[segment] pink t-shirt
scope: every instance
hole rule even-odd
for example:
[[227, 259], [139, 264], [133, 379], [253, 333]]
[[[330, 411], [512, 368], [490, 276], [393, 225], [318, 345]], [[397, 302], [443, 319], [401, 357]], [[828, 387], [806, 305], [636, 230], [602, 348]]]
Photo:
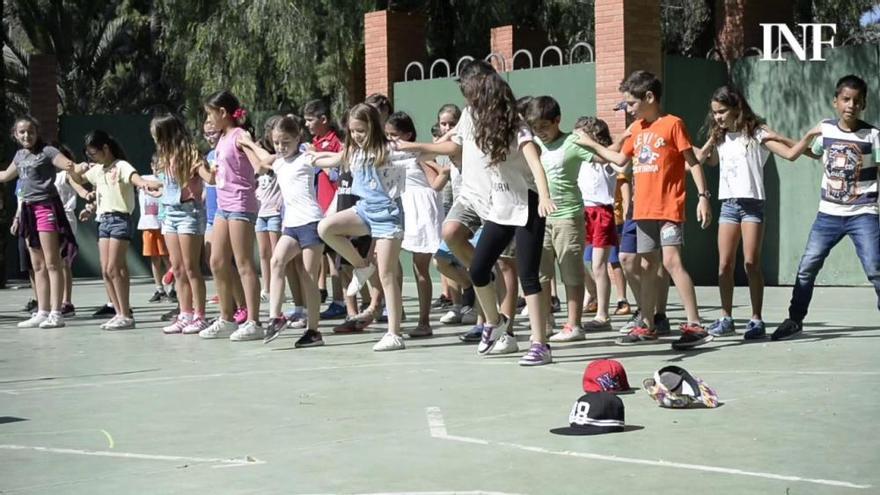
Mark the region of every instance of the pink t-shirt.
[[216, 178], [216, 187], [218, 208], [230, 212], [243, 212], [256, 214], [259, 208], [256, 196], [256, 183], [254, 170], [245, 153], [237, 148], [236, 142], [241, 132], [245, 132], [242, 128], [233, 128], [221, 136], [216, 147], [216, 159], [218, 167]]

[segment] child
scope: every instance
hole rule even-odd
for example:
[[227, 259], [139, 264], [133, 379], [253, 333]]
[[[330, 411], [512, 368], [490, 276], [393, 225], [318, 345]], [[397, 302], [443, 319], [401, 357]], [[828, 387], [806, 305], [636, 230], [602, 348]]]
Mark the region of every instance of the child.
[[374, 351], [400, 350], [405, 348], [400, 329], [402, 299], [396, 272], [399, 265], [399, 253], [404, 230], [400, 195], [405, 184], [405, 174], [403, 169], [392, 165], [389, 159], [391, 147], [384, 133], [378, 111], [366, 104], [357, 104], [349, 112], [345, 148], [342, 154], [315, 154], [315, 164], [324, 167], [344, 163], [353, 175], [352, 193], [360, 197], [354, 208], [340, 211], [322, 220], [318, 227], [321, 238], [354, 267], [353, 278], [347, 290], [348, 295], [354, 295], [376, 270], [376, 266], [363, 258], [349, 239], [370, 234], [376, 241], [376, 260], [388, 311], [388, 331], [374, 347]]
[[825, 120], [813, 130], [821, 135], [813, 142], [812, 153], [821, 154], [824, 168], [818, 214], [810, 232], [805, 251], [800, 261], [789, 310], [789, 317], [772, 333], [771, 340], [787, 340], [801, 333], [811, 300], [816, 277], [830, 251], [845, 235], [851, 238], [868, 279], [873, 285], [878, 298], [878, 310], [880, 310], [880, 231], [877, 172], [880, 161], [880, 130], [859, 119], [866, 106], [868, 90], [865, 80], [853, 75], [847, 75], [837, 82], [833, 104], [839, 118]]
[[658, 267], [662, 264], [671, 275], [687, 314], [687, 322], [681, 325], [682, 337], [672, 345], [674, 349], [688, 349], [711, 341], [713, 337], [701, 325], [693, 283], [681, 260], [685, 199], [685, 170], [688, 163], [699, 194], [697, 219], [705, 230], [711, 222], [710, 194], [707, 189], [703, 171], [695, 155], [683, 121], [675, 116], [663, 114], [660, 104], [662, 84], [656, 76], [646, 71], [635, 71], [622, 83], [620, 89], [624, 93], [628, 112], [638, 120], [630, 127], [632, 135], [625, 141], [621, 152], [615, 152], [585, 137], [591, 147], [604, 159], [623, 165], [632, 157], [638, 157], [634, 168], [634, 218], [637, 230], [637, 250], [644, 260], [639, 302], [643, 321], [628, 334], [618, 339], [620, 344], [657, 342], [653, 319], [658, 289]]
[[[77, 233], [78, 222], [76, 213], [77, 197], [87, 198], [88, 192], [83, 187], [71, 179], [69, 173], [65, 170], [61, 170], [56, 175], [55, 184], [74, 237]], [[73, 258], [65, 258], [62, 273], [64, 284], [62, 297], [61, 312], [65, 318], [75, 316], [75, 308], [72, 302], [73, 282], [72, 273]], [[74, 159], [73, 152], [66, 146], [59, 144], [57, 147], [62, 154], [73, 163]]]
[[298, 273], [307, 313], [307, 329], [295, 344], [296, 348], [322, 346], [324, 342], [318, 328], [320, 308], [320, 296], [317, 282], [322, 258], [323, 244], [318, 234], [318, 223], [324, 216], [317, 201], [314, 181], [315, 169], [309, 161], [311, 157], [299, 152], [299, 141], [301, 129], [296, 120], [290, 117], [284, 117], [277, 120], [271, 133], [276, 158], [271, 167], [278, 180], [284, 203], [283, 235], [276, 245], [271, 258], [271, 277], [269, 321], [264, 342], [272, 341], [286, 325], [287, 321], [281, 313], [284, 289], [284, 275], [289, 262], [302, 254], [304, 269]]
[[161, 201], [164, 211], [162, 230], [168, 246], [181, 311], [173, 323], [163, 328], [164, 334], [197, 334], [209, 327], [205, 317], [206, 292], [200, 265], [201, 250], [206, 223], [206, 213], [202, 199], [204, 182], [214, 179], [206, 163], [202, 158], [182, 118], [170, 114], [154, 117], [151, 123], [150, 130], [157, 147], [157, 170], [161, 173], [163, 186]]
[[814, 134], [809, 133], [794, 149], [786, 145], [783, 138], [775, 138], [775, 133], [766, 127], [754, 113], [742, 95], [727, 85], [717, 89], [712, 96], [706, 122], [709, 133], [709, 140], [696, 154], [700, 161], [707, 159], [710, 165], [720, 165], [719, 197], [722, 201], [718, 234], [719, 266], [719, 284], [722, 316], [708, 327], [708, 332], [716, 337], [735, 333], [735, 326], [732, 316], [734, 284], [734, 264], [738, 247], [742, 238], [745, 271], [748, 277], [752, 314], [743, 337], [747, 340], [764, 338], [766, 333], [762, 315], [764, 283], [761, 267], [761, 250], [764, 231], [763, 223], [765, 194], [763, 178], [763, 167], [771, 152], [792, 161], [808, 146]]
[[[432, 335], [430, 320], [432, 282], [430, 272], [431, 259], [440, 245], [441, 226], [444, 218], [442, 203], [438, 191], [442, 189], [448, 178], [438, 174], [436, 170], [420, 163], [417, 158], [410, 153], [393, 152], [392, 160], [399, 160], [406, 168], [406, 184], [401, 198], [404, 214], [404, 235], [401, 248], [412, 253], [413, 272], [416, 279], [419, 303], [419, 320], [416, 328], [407, 333], [412, 337], [424, 337]], [[391, 141], [412, 141], [416, 139], [416, 131], [413, 121], [406, 113], [396, 112], [389, 117], [385, 125], [385, 133]], [[431, 180], [426, 173], [430, 173]]]
[[[155, 303], [167, 299], [168, 295], [165, 290], [162, 279], [167, 267], [162, 265], [171, 266], [168, 262], [168, 251], [161, 230], [161, 224], [159, 219], [160, 207], [160, 200], [142, 189], [138, 194], [140, 213], [137, 229], [142, 231], [143, 256], [150, 260], [152, 274], [156, 288], [153, 295], [148, 302]], [[151, 165], [154, 174], [143, 176], [144, 180], [159, 181], [156, 175], [157, 157], [154, 155]]]
[[[262, 282], [261, 300], [267, 303], [271, 272], [270, 261], [277, 243], [281, 235], [281, 213], [283, 202], [275, 173], [269, 168], [258, 174], [256, 195], [259, 207], [255, 228], [260, 262]], [[275, 152], [272, 142], [272, 130], [281, 116], [277, 115], [268, 118], [265, 123], [263, 135], [260, 141], [261, 147], [273, 156]]]
[[381, 93], [373, 93], [365, 98], [364, 103], [373, 107], [379, 112], [380, 119], [380, 123], [384, 126], [390, 116], [394, 111], [391, 103], [388, 97]]
[[89, 203], [79, 219], [86, 220], [92, 212], [98, 215], [99, 222], [98, 231], [100, 258], [103, 277], [116, 315], [100, 327], [106, 330], [120, 330], [136, 328], [129, 301], [130, 284], [126, 258], [128, 246], [131, 240], [131, 214], [135, 206], [134, 187], [157, 190], [162, 184], [142, 179], [131, 164], [125, 160], [125, 154], [118, 142], [103, 130], [96, 130], [85, 137], [85, 154], [94, 162], [88, 169], [76, 170], [71, 176], [80, 183], [83, 178], [95, 187], [95, 203]]
[[21, 148], [16, 153], [11, 164], [0, 173], [0, 184], [21, 177], [20, 186], [21, 203], [17, 228], [18, 236], [26, 242], [34, 276], [34, 286], [37, 302], [37, 312], [27, 320], [19, 323], [18, 328], [57, 328], [66, 326], [61, 311], [64, 282], [62, 272], [62, 259], [73, 259], [77, 251], [76, 241], [54, 183], [57, 169], [73, 172], [76, 165], [56, 148], [45, 144], [39, 136], [39, 125], [35, 119], [26, 116], [17, 118], [13, 124], [12, 135]]

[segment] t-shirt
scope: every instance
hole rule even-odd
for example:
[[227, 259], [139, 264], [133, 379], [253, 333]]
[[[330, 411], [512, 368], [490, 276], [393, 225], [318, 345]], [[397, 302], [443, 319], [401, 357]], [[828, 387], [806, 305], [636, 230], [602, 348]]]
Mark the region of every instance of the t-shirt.
[[821, 153], [824, 170], [821, 185], [821, 197], [818, 211], [829, 215], [850, 216], [868, 213], [878, 215], [878, 185], [877, 172], [880, 159], [880, 131], [869, 124], [859, 121], [857, 128], [852, 131], [846, 131], [840, 128], [838, 119], [831, 119], [821, 122], [822, 135], [813, 142], [812, 151], [817, 154]]
[[13, 164], [17, 167], [18, 173], [21, 178], [21, 199], [26, 202], [35, 202], [42, 201], [58, 195], [54, 185], [57, 170], [52, 161], [60, 152], [57, 148], [50, 146], [45, 146], [37, 155], [26, 149], [19, 149], [13, 157]]
[[280, 215], [283, 203], [282, 194], [275, 174], [271, 173], [265, 173], [258, 176], [256, 194], [258, 202], [260, 206], [258, 213], [258, 217], [268, 217]]
[[719, 157], [720, 174], [719, 179], [719, 199], [738, 198], [765, 199], [765, 194], [763, 178], [763, 167], [769, 156], [770, 152], [763, 144], [767, 136], [766, 129], [758, 128], [753, 137], [746, 136], [741, 132], [726, 132], [723, 141], [716, 146]]
[[314, 184], [315, 168], [309, 162], [305, 154], [300, 153], [290, 158], [278, 158], [273, 163], [272, 168], [277, 178], [277, 182], [283, 199], [284, 206], [283, 227], [295, 227], [318, 221], [323, 218], [323, 213], [317, 201], [315, 183]]
[[[338, 212], [345, 210], [354, 206], [360, 198], [352, 193], [353, 177], [350, 170], [344, 170], [340, 172], [337, 183], [338, 187], [335, 199], [335, 207], [332, 211]], [[332, 204], [330, 208], [334, 208]]]
[[68, 172], [64, 170], [57, 172], [54, 183], [55, 187], [58, 192], [59, 197], [66, 212], [71, 212], [75, 211], [77, 202], [77, 194], [75, 190], [68, 180]]
[[[138, 230], [156, 230], [161, 228], [159, 218], [161, 200], [150, 195], [145, 190], [139, 190], [138, 195], [140, 214], [137, 226]], [[142, 176], [146, 180], [160, 180], [154, 175]]]
[[[338, 184], [332, 180], [330, 170], [317, 169], [315, 178], [317, 190], [318, 203], [321, 207], [322, 211], [326, 211], [333, 200], [337, 190]], [[311, 142], [316, 152], [340, 152], [343, 146], [335, 131], [331, 129], [324, 136], [315, 136]]]
[[576, 134], [570, 134], [562, 133], [555, 141], [545, 144], [536, 137], [535, 142], [539, 145], [541, 152], [541, 162], [545, 171], [551, 198], [558, 210], [548, 216], [552, 218], [571, 218], [583, 215], [583, 202], [586, 196], [582, 196], [582, 190], [579, 186], [579, 175], [583, 162], [585, 166], [593, 160], [593, 153], [587, 149], [576, 144], [579, 138]]
[[634, 195], [634, 210], [633, 219], [638, 220], [664, 220], [681, 223], [685, 221], [685, 160], [682, 152], [692, 149], [692, 145], [683, 121], [678, 117], [671, 115], [665, 115], [650, 123], [640, 119], [631, 126], [632, 134], [623, 144], [622, 153], [633, 159]]
[[218, 207], [224, 211], [233, 212], [258, 213], [258, 206], [256, 196], [256, 183], [254, 169], [244, 152], [237, 147], [236, 142], [241, 133], [247, 132], [240, 128], [234, 128], [229, 130], [220, 137], [215, 150], [217, 165], [216, 184]]
[[[583, 198], [583, 206], [602, 206], [614, 204], [617, 179], [617, 173], [608, 163], [599, 163], [591, 161], [583, 161], [577, 179], [577, 183]], [[582, 206], [580, 211], [582, 215]]]
[[113, 212], [130, 214], [134, 209], [135, 203], [134, 188], [131, 182], [131, 176], [137, 172], [131, 164], [123, 160], [118, 160], [110, 166], [94, 165], [84, 174], [84, 178], [95, 186], [97, 209], [97, 215]]
[[405, 190], [407, 191], [420, 189], [431, 188], [426, 175], [418, 160], [418, 155], [412, 153], [402, 152], [396, 150], [391, 152], [390, 160], [394, 165], [405, 167]]
[[462, 116], [454, 129], [452, 139], [455, 143], [462, 147], [462, 158], [460, 180], [461, 188], [456, 194], [456, 202], [460, 199], [464, 201], [483, 219], [487, 218], [489, 207], [488, 192], [491, 186], [488, 170], [483, 159], [485, 155], [476, 144], [474, 136], [474, 125], [470, 107], [465, 107]]

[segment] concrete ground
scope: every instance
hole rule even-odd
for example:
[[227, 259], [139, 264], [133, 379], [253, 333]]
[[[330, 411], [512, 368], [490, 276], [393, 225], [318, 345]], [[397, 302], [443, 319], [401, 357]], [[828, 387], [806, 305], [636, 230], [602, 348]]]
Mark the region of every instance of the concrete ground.
[[[614, 346], [612, 332], [589, 335], [586, 341], [553, 347], [555, 364], [529, 369], [517, 366], [518, 355], [482, 358], [456, 337], [464, 328], [436, 325], [434, 338], [407, 341], [405, 352], [374, 353], [370, 347], [381, 335], [381, 325], [362, 335], [336, 336], [327, 331], [323, 348], [293, 349], [298, 332], [289, 330], [273, 343], [204, 341], [197, 336], [163, 336], [158, 316], [170, 306], [146, 304], [152, 288], [143, 280], [131, 289], [139, 324], [135, 331], [102, 332], [88, 315], [105, 297], [100, 282], [76, 282], [75, 298], [80, 314], [58, 330], [22, 330], [15, 327], [30, 291], [0, 291], [0, 494], [19, 494], [299, 494], [362, 493], [632, 494], [636, 493], [789, 494], [880, 493], [880, 446], [874, 422], [880, 401], [880, 324], [874, 292], [868, 288], [818, 288], [804, 336], [792, 341], [745, 343], [731, 336], [689, 352], [673, 351], [667, 343], [633, 347]], [[672, 410], [658, 408], [642, 389], [624, 396], [628, 432], [598, 436], [566, 437], [549, 434], [549, 428], [567, 425], [570, 406], [581, 394], [581, 375], [588, 361], [611, 357], [622, 362], [634, 387], [664, 364], [682, 365], [716, 389], [723, 404], [718, 409]], [[769, 288], [765, 297], [766, 320], [774, 326], [785, 316], [790, 288]], [[704, 320], [718, 316], [716, 288], [697, 289]], [[749, 316], [747, 291], [737, 288], [737, 317]], [[414, 285], [405, 285], [407, 314], [417, 314]], [[673, 292], [670, 318], [679, 323], [683, 313]], [[527, 330], [519, 326], [520, 348], [527, 346]]]

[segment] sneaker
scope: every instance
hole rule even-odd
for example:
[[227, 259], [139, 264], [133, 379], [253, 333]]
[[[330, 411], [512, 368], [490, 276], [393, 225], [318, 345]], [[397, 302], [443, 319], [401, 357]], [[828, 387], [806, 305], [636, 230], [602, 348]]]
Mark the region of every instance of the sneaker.
[[322, 320], [337, 319], [346, 316], [347, 312], [345, 306], [336, 302], [331, 302], [328, 306], [326, 310], [320, 313], [320, 319]]
[[665, 317], [658, 318], [655, 314], [654, 323], [654, 330], [657, 336], [667, 336], [671, 335], [671, 329], [669, 320]]
[[552, 363], [552, 357], [550, 347], [549, 345], [536, 342], [533, 342], [527, 352], [519, 361], [519, 366], [538, 366]]
[[432, 308], [437, 309], [444, 309], [452, 305], [452, 301], [448, 298], [447, 298], [445, 294], [441, 294], [432, 304]]
[[505, 333], [498, 340], [493, 348], [488, 354], [491, 355], [501, 355], [515, 353], [519, 352], [518, 344], [515, 336]]
[[610, 320], [601, 321], [596, 319], [594, 319], [587, 322], [584, 326], [584, 331], [591, 332], [597, 332], [608, 331], [612, 330]]
[[120, 316], [114, 320], [108, 323], [103, 330], [112, 331], [134, 329], [136, 326], [134, 318], [124, 316]]
[[657, 334], [654, 332], [643, 326], [636, 326], [629, 333], [618, 338], [615, 343], [619, 345], [626, 345], [649, 344], [657, 342]]
[[445, 325], [449, 325], [460, 324], [462, 319], [462, 312], [461, 308], [454, 307], [451, 309], [439, 319], [440, 323]]
[[171, 303], [176, 304], [178, 303], [178, 300], [176, 290], [172, 288], [168, 294], [166, 300]]
[[269, 300], [269, 295], [266, 293], [261, 291], [260, 296], [260, 301], [263, 303], [267, 303]]
[[320, 289], [319, 292], [320, 298], [320, 302], [321, 304], [325, 303], [328, 296], [328, 291], [325, 289]]
[[193, 318], [182, 330], [182, 333], [186, 335], [196, 334], [200, 333], [204, 329], [208, 328], [209, 324], [204, 317]]
[[299, 348], [314, 347], [323, 346], [324, 344], [321, 333], [318, 331], [309, 329], [294, 343], [295, 348]]
[[218, 295], [214, 295], [209, 299], [207, 301], [208, 304], [219, 304], [219, 297]]
[[233, 332], [237, 330], [238, 326], [235, 322], [226, 321], [221, 318], [217, 318], [214, 322], [205, 329], [199, 332], [199, 336], [204, 339], [209, 339], [228, 338]]
[[265, 334], [261, 326], [256, 321], [247, 321], [236, 330], [229, 336], [229, 340], [234, 341], [246, 341], [263, 339]]
[[617, 302], [617, 306], [613, 314], [618, 316], [623, 315], [627, 315], [631, 314], [631, 308], [627, 300], [621, 300]]
[[367, 266], [360, 268], [353, 268], [352, 279], [347, 289], [346, 294], [349, 296], [355, 296], [375, 271], [375, 265], [369, 263]]
[[186, 316], [182, 315], [178, 315], [178, 316], [172, 324], [164, 327], [162, 330], [164, 334], [178, 334], [182, 333], [183, 329], [189, 325], [191, 321], [191, 317]]
[[46, 320], [39, 324], [39, 328], [46, 329], [56, 328], [60, 328], [65, 326], [64, 318], [60, 312], [50, 312]]
[[271, 318], [265, 330], [264, 340], [264, 344], [268, 343], [274, 340], [287, 325], [287, 320], [282, 316], [278, 316], [280, 317]]
[[560, 311], [561, 309], [561, 304], [560, 299], [556, 296], [552, 296], [551, 299], [551, 311], [552, 313], [556, 313]]
[[598, 309], [598, 302], [596, 301], [589, 301], [587, 302], [586, 302], [583, 308], [583, 313], [588, 314], [596, 313]]
[[735, 327], [734, 320], [730, 317], [722, 317], [708, 326], [708, 333], [714, 337], [718, 337], [733, 334], [735, 333]]
[[461, 317], [460, 320], [460, 324], [468, 325], [472, 325], [476, 324], [477, 318], [477, 312], [470, 306], [463, 306], [460, 313]]
[[678, 341], [672, 343], [672, 348], [677, 350], [688, 349], [702, 345], [713, 340], [714, 336], [707, 332], [705, 330], [701, 325], [692, 323], [685, 323], [680, 325], [680, 329], [682, 333]]
[[528, 310], [528, 306], [526, 304], [521, 310], [519, 314], [519, 316], [525, 317], [527, 318], [529, 314]]
[[107, 303], [101, 307], [92, 314], [92, 318], [98, 318], [108, 316], [115, 316], [116, 312], [111, 304]]
[[750, 319], [747, 325], [747, 328], [743, 336], [744, 340], [755, 340], [764, 339], [766, 336], [766, 331], [764, 322], [761, 320]]
[[771, 336], [771, 340], [776, 341], [783, 340], [787, 340], [795, 337], [802, 332], [802, 323], [787, 318], [773, 333]]
[[377, 352], [400, 350], [405, 349], [405, 345], [402, 337], [388, 332], [373, 346], [373, 350]]
[[516, 308], [519, 310], [526, 306], [526, 301], [524, 297], [521, 296], [517, 298], [517, 303]]
[[632, 314], [631, 318], [620, 328], [619, 333], [626, 334], [630, 333], [633, 329], [642, 324], [641, 314], [639, 310], [636, 310], [636, 312]]
[[234, 322], [239, 325], [243, 324], [247, 321], [248, 313], [245, 308], [238, 308], [234, 313], [233, 318]]
[[364, 331], [364, 330], [369, 324], [359, 319], [356, 316], [348, 318], [341, 324], [333, 328], [333, 333], [338, 334], [342, 334], [359, 333]]
[[157, 289], [152, 296], [148, 301], [150, 303], [155, 303], [160, 302], [168, 296], [164, 289]]
[[480, 342], [483, 331], [484, 326], [481, 324], [479, 324], [474, 326], [471, 330], [460, 335], [459, 334], [459, 338], [462, 342], [469, 343], [475, 343]]
[[162, 283], [167, 286], [173, 284], [175, 279], [174, 276], [173, 272], [170, 268], [164, 275], [162, 279]]
[[62, 316], [67, 317], [74, 317], [76, 314], [75, 307], [71, 302], [62, 303], [61, 310]]
[[288, 319], [287, 327], [293, 329], [305, 329], [308, 325], [308, 321], [306, 316], [301, 314], [297, 317], [292, 319]]
[[428, 325], [419, 325], [406, 333], [411, 338], [418, 338], [429, 337], [433, 335], [432, 328]]
[[176, 319], [180, 313], [180, 309], [179, 306], [172, 309], [161, 315], [160, 320], [163, 321], [172, 321]]
[[486, 324], [483, 327], [480, 343], [478, 344], [477, 353], [480, 355], [485, 355], [492, 349], [497, 342], [498, 338], [509, 330], [510, 324], [510, 320], [502, 314], [499, 324], [496, 326]]
[[17, 328], [37, 328], [43, 323], [47, 321], [49, 317], [48, 313], [37, 312], [32, 315], [30, 319], [18, 323]]
[[570, 342], [582, 340], [585, 340], [585, 334], [584, 329], [579, 326], [572, 326], [568, 324], [564, 324], [563, 330], [549, 337], [549, 341], [554, 342]]
[[111, 319], [104, 323], [100, 325], [101, 330], [102, 329], [107, 329], [108, 326], [115, 323], [121, 316], [119, 315], [114, 315]]
[[[383, 307], [382, 313], [380, 315], [376, 320], [379, 323], [388, 323], [388, 318], [387, 307]], [[401, 307], [401, 315], [400, 322], [407, 322], [407, 316], [404, 309]]]
[[36, 299], [29, 299], [24, 306], [22, 311], [28, 313], [32, 313], [37, 309], [38, 303]]

